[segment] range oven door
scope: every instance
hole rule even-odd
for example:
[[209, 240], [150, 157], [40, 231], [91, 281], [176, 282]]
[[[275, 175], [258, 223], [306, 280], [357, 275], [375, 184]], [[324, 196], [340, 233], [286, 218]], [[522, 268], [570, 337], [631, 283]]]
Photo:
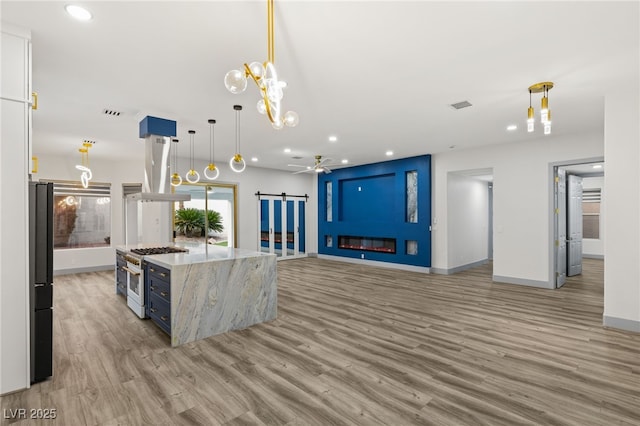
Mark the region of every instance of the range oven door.
[[127, 271], [127, 305], [141, 318], [145, 318], [144, 295], [144, 276], [143, 271], [140, 266], [129, 261], [124, 269]]

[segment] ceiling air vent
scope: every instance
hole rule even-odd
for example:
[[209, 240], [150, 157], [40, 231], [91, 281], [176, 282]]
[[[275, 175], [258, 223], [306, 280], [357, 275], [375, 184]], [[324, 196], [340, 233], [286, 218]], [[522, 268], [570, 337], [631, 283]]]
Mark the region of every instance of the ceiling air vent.
[[122, 113], [119, 111], [118, 111], [111, 109], [104, 109], [103, 112], [104, 115], [116, 117], [120, 116]]
[[303, 158], [304, 157], [298, 156], [294, 156], [290, 158], [293, 158], [291, 159], [299, 160]]
[[457, 110], [472, 106], [473, 105], [469, 102], [465, 100], [460, 102], [454, 103], [450, 105], [451, 107]]

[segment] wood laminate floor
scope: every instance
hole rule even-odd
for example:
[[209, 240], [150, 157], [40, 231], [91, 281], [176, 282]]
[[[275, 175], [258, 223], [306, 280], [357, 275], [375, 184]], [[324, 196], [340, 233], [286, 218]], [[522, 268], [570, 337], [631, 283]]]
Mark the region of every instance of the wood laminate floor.
[[139, 320], [127, 307], [123, 298], [115, 295], [112, 273], [92, 273], [55, 277], [54, 377], [27, 390], [1, 398], [3, 413], [16, 408], [56, 409], [57, 419], [45, 421], [2, 419], [2, 424], [121, 425], [379, 425], [439, 424], [444, 425], [640, 425], [640, 335], [602, 328], [603, 294], [603, 261], [584, 259], [584, 275], [571, 278], [560, 291], [492, 283], [490, 264], [451, 276], [429, 275], [309, 258], [279, 262], [278, 320], [245, 330], [224, 334], [172, 349], [167, 336], [148, 320]]

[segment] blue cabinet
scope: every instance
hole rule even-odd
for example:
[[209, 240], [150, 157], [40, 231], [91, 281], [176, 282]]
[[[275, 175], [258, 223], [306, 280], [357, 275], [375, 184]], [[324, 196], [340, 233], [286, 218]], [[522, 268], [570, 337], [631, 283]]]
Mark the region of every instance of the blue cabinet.
[[164, 331], [171, 336], [171, 273], [169, 269], [147, 262], [145, 268], [145, 303], [147, 316]]

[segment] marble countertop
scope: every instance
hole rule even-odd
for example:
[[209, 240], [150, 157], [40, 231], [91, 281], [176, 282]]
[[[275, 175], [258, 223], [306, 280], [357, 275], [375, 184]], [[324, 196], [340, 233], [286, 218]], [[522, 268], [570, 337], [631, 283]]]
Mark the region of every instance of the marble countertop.
[[[216, 261], [230, 260], [248, 258], [263, 256], [275, 256], [275, 254], [265, 253], [244, 249], [223, 247], [209, 244], [199, 243], [182, 243], [178, 242], [169, 245], [189, 250], [185, 253], [175, 253], [152, 255], [145, 256], [145, 259], [159, 265], [167, 268], [171, 268], [175, 266]], [[158, 247], [158, 244], [135, 244], [137, 245], [117, 246], [116, 249], [123, 251], [127, 251], [134, 248], [141, 248]]]

